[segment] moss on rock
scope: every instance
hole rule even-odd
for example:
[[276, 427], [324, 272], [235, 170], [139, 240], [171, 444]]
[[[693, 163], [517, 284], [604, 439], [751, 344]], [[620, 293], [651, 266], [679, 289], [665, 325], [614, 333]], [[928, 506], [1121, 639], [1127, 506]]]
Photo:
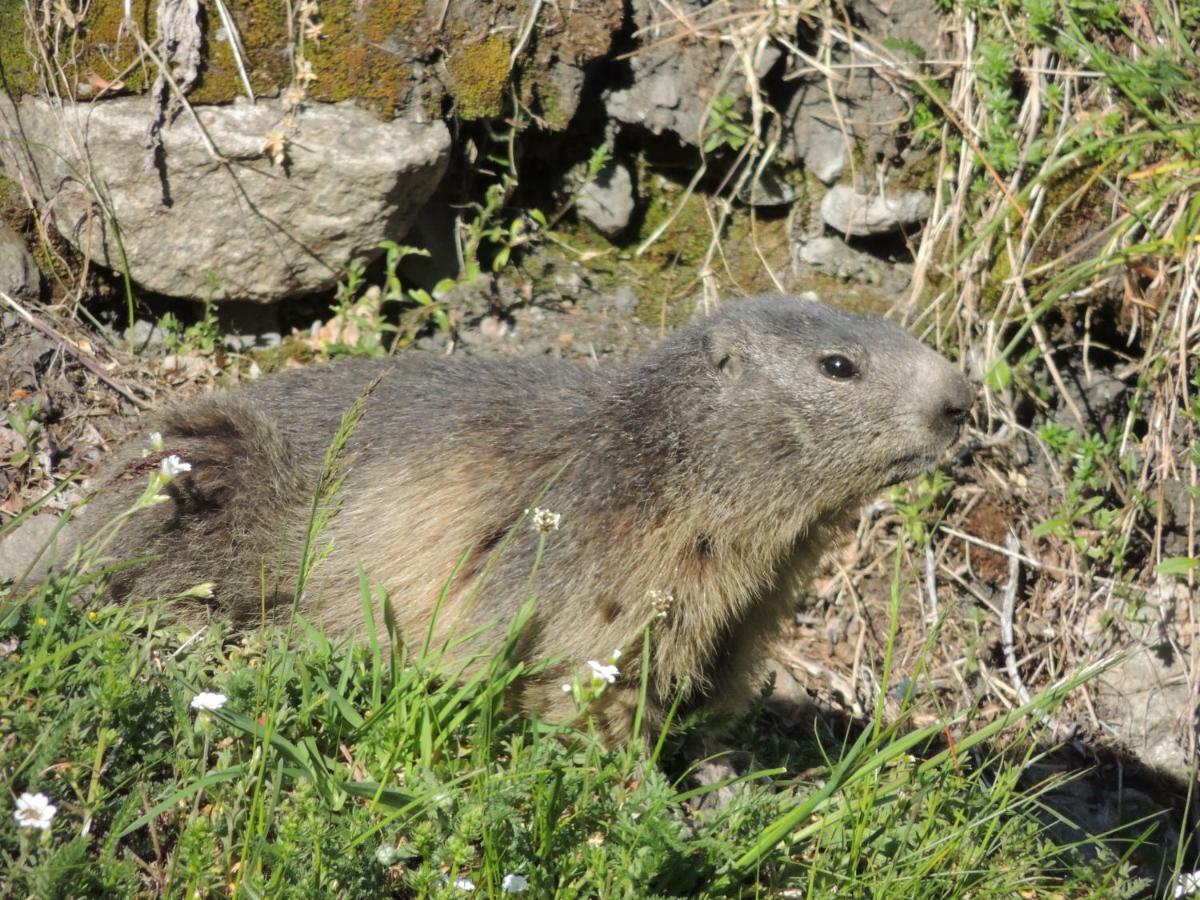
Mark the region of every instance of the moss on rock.
[[19, 0], [0, 0], [0, 89], [17, 96], [32, 91], [37, 83], [33, 60], [26, 46], [24, 22], [24, 4]]
[[456, 104], [458, 116], [466, 121], [497, 116], [503, 111], [504, 91], [509, 79], [509, 60], [512, 44], [506, 36], [494, 35], [481, 42], [458, 49], [447, 60], [446, 67], [452, 79], [450, 90]]
[[[429, 116], [442, 116], [447, 92], [453, 97], [459, 116], [467, 121], [503, 115], [506, 90], [513, 77], [509, 65], [513, 33], [524, 21], [528, 8], [511, 0], [490, 7], [484, 16], [476, 6], [448, 10], [442, 0], [320, 0], [317, 35], [293, 35], [287, 5], [273, 0], [241, 0], [227, 7], [237, 33], [241, 62], [255, 96], [276, 96], [292, 82], [294, 54], [301, 49], [316, 79], [307, 87], [310, 99], [325, 102], [353, 100], [384, 117], [417, 110]], [[134, 30], [126, 26], [121, 2], [91, 3], [79, 22], [73, 23], [54, 62], [53, 75], [29, 49], [23, 0], [0, 0], [0, 86], [14, 96], [37, 91], [44, 77], [58, 78], [57, 92], [82, 101], [99, 93], [137, 93], [147, 90], [157, 75], [153, 61], [142, 53]], [[605, 0], [587, 0], [564, 21], [533, 36], [521, 61], [527, 92], [535, 85], [551, 129], [566, 128], [577, 101], [570, 79], [555, 78], [564, 64], [580, 67], [606, 53], [622, 20], [621, 7]], [[245, 92], [232, 38], [211, 0], [200, 4], [202, 45], [199, 77], [188, 97], [204, 105], [229, 102]], [[148, 0], [132, 0], [132, 16], [138, 33], [154, 45], [157, 36], [156, 6]], [[444, 56], [448, 87], [434, 74], [434, 64]]]

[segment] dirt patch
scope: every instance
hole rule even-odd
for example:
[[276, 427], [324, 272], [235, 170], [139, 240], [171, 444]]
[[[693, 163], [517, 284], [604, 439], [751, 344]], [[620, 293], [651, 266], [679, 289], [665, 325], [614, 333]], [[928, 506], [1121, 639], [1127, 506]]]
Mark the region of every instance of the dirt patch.
[[[15, 312], [0, 313], [0, 392], [6, 415], [0, 426], [0, 491], [0, 525], [78, 472], [85, 476], [129, 430], [128, 416], [141, 404], [156, 404], [168, 390], [145, 364], [109, 345], [76, 320], [55, 315], [50, 309], [37, 309], [32, 312], [43, 331]], [[71, 484], [47, 503], [50, 510], [61, 510], [83, 497], [79, 484]], [[86, 358], [103, 376], [83, 364]], [[46, 334], [45, 328], [53, 329], [57, 336]]]

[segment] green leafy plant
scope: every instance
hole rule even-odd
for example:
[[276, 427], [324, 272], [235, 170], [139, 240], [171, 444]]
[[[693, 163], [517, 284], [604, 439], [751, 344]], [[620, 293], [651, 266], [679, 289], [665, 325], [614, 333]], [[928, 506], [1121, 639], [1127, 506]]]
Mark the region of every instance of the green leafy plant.
[[905, 532], [918, 550], [924, 550], [929, 544], [932, 534], [948, 508], [951, 484], [940, 470], [921, 475], [915, 482], [898, 486], [893, 489], [892, 500], [901, 518]]
[[1035, 537], [1054, 535], [1066, 541], [1087, 559], [1108, 565], [1119, 571], [1123, 566], [1130, 536], [1121, 527], [1125, 509], [1123, 505], [1111, 503], [1107, 493], [1112, 473], [1121, 472], [1123, 485], [1132, 493], [1136, 474], [1136, 460], [1132, 453], [1120, 454], [1121, 436], [1115, 430], [1104, 436], [1096, 434], [1084, 435], [1061, 423], [1050, 422], [1038, 428], [1038, 436], [1054, 454], [1068, 466], [1070, 475], [1065, 497], [1057, 514], [1036, 526], [1032, 532]]
[[34, 466], [44, 436], [42, 427], [37, 418], [41, 410], [41, 400], [35, 397], [27, 402], [18, 403], [5, 415], [9, 428], [21, 438], [23, 445], [14, 449], [8, 458], [7, 464], [15, 469], [22, 469]]
[[223, 335], [214, 305], [210, 299], [206, 298], [202, 302], [201, 317], [195, 322], [186, 326], [175, 313], [167, 312], [158, 320], [158, 326], [162, 331], [165, 346], [173, 353], [180, 354], [196, 353], [206, 355], [210, 355], [223, 345]]
[[704, 153], [710, 153], [723, 146], [735, 151], [740, 150], [750, 138], [752, 133], [744, 118], [736, 109], [736, 99], [732, 94], [724, 93], [713, 99], [705, 126], [703, 147]]

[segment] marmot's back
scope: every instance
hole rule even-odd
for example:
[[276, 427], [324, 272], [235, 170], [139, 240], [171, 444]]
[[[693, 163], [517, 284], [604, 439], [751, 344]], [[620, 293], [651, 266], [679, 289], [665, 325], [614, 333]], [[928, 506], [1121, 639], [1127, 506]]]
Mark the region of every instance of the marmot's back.
[[[601, 383], [599, 376], [565, 363], [529, 361], [510, 363], [432, 359], [411, 355], [396, 360], [343, 360], [296, 370], [191, 402], [168, 412], [162, 422], [163, 450], [145, 455], [145, 444], [133, 440], [96, 481], [97, 499], [86, 515], [91, 528], [131, 507], [162, 458], [176, 454], [193, 468], [168, 488], [173, 502], [141, 512], [125, 526], [108, 555], [115, 559], [154, 555], [154, 562], [125, 571], [113, 580], [115, 597], [171, 596], [202, 582], [216, 582], [218, 609], [238, 620], [260, 616], [264, 604], [290, 603], [313, 499], [331, 445], [347, 409], [375, 383], [344, 452], [346, 479], [337, 501], [341, 508], [323, 539], [326, 544], [359, 524], [376, 539], [405, 517], [428, 536], [452, 540], [459, 527], [432, 528], [434, 496], [465, 525], [471, 481], [477, 480], [482, 454], [505, 469], [506, 484], [551, 458], [530, 435], [569, 430], [588, 382]], [[345, 630], [355, 626], [332, 611], [317, 616]], [[473, 540], [446, 549], [459, 556]], [[396, 534], [396, 540], [409, 545], [421, 539]], [[450, 475], [458, 470], [463, 480], [451, 483]], [[358, 535], [344, 538], [358, 546]]]
[[[720, 315], [678, 332], [637, 365], [598, 373], [555, 362], [484, 362], [408, 357], [388, 362], [342, 362], [270, 378], [240, 391], [210, 397], [168, 414], [162, 429], [166, 449], [194, 466], [171, 485], [172, 501], [137, 517], [120, 539], [120, 555], [153, 554], [157, 559], [120, 575], [113, 588], [127, 597], [160, 595], [214, 580], [221, 611], [236, 618], [255, 618], [265, 602], [290, 604], [315, 485], [343, 411], [382, 372], [348, 448], [350, 468], [325, 539], [333, 548], [305, 589], [302, 611], [334, 633], [354, 633], [363, 627], [357, 575], [360, 567], [388, 591], [403, 636], [421, 639], [438, 604], [442, 638], [481, 630], [483, 643], [498, 636], [531, 593], [538, 603], [520, 650], [529, 660], [562, 660], [526, 687], [524, 703], [550, 717], [567, 718], [571, 707], [559, 688], [573, 666], [635, 644], [654, 611], [647, 595], [674, 597], [668, 617], [654, 622], [649, 701], [651, 722], [680, 689], [727, 699], [751, 683], [763, 639], [774, 630], [822, 552], [874, 491], [927, 469], [956, 436], [973, 398], [967, 382], [946, 361], [893, 325], [795, 298], [769, 297], [732, 304]], [[104, 501], [87, 516], [93, 524], [132, 501], [154, 461], [132, 447], [99, 485]], [[639, 654], [631, 653], [620, 680], [603, 696], [602, 723], [614, 737], [626, 731], [637, 699]], [[535, 505], [562, 516], [561, 529], [538, 535], [521, 517]]]

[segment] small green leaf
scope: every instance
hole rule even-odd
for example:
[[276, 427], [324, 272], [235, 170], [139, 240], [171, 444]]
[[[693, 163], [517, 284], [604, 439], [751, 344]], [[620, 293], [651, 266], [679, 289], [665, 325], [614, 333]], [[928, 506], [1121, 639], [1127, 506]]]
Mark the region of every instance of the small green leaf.
[[1200, 567], [1200, 558], [1192, 557], [1171, 557], [1163, 560], [1156, 568], [1157, 574], [1168, 575], [1185, 576]]
[[1057, 517], [1045, 521], [1035, 527], [1032, 532], [1033, 537], [1042, 537], [1051, 534], [1058, 533], [1064, 529], [1069, 523], [1066, 518]]
[[1003, 358], [997, 360], [987, 374], [986, 379], [988, 386], [994, 390], [1001, 391], [1005, 390], [1012, 384], [1012, 371]]

